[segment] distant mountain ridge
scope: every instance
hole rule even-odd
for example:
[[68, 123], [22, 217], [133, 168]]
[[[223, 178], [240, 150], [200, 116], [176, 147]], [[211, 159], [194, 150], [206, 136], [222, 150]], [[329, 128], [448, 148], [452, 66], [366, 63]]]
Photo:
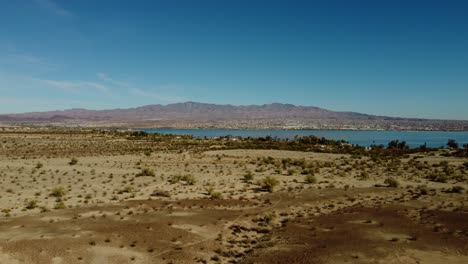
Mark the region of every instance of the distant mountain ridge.
[[0, 115], [0, 121], [13, 122], [47, 122], [72, 120], [91, 121], [133, 121], [170, 120], [209, 121], [235, 119], [243, 120], [266, 119], [329, 119], [340, 120], [344, 119], [359, 120], [397, 120], [403, 118], [380, 116], [351, 112], [343, 112], [333, 111], [313, 106], [298, 106], [290, 104], [275, 103], [259, 105], [226, 105], [190, 102], [184, 102], [165, 105], [157, 104], [125, 109], [95, 110], [76, 108], [65, 110], [61, 110], [42, 112], [35, 112]]

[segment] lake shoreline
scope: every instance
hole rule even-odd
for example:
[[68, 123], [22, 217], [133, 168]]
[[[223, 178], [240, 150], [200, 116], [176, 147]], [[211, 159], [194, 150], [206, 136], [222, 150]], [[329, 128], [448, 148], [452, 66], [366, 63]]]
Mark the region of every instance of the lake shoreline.
[[453, 139], [457, 141], [461, 146], [468, 143], [468, 132], [450, 131], [409, 131], [401, 130], [397, 131], [383, 130], [311, 130], [302, 129], [300, 130], [262, 129], [179, 129], [167, 128], [163, 129], [141, 128], [139, 130], [151, 133], [155, 133], [181, 135], [189, 135], [201, 138], [205, 137], [210, 138], [215, 138], [227, 136], [240, 137], [244, 138], [249, 137], [257, 138], [270, 136], [275, 138], [292, 140], [295, 136], [308, 136], [313, 135], [334, 140], [344, 140], [351, 144], [363, 146], [380, 145], [386, 146], [390, 141], [394, 140], [405, 141], [411, 148], [415, 148], [425, 144], [429, 147], [440, 148], [445, 147], [448, 140]]

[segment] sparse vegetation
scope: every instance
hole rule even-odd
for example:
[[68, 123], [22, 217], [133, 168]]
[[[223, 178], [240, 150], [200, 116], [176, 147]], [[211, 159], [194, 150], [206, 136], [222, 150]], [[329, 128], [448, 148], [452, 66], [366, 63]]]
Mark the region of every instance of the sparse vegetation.
[[64, 202], [62, 201], [60, 201], [56, 203], [54, 207], [54, 209], [58, 209], [57, 210], [61, 209], [65, 209], [66, 207]]
[[169, 197], [167, 198], [171, 197], [170, 193], [167, 191], [162, 190], [158, 189], [156, 190], [154, 190], [151, 194], [151, 196], [164, 197]]
[[68, 164], [71, 165], [76, 165], [78, 162], [79, 161], [75, 158], [72, 158]]
[[213, 200], [222, 199], [222, 195], [221, 192], [217, 192], [213, 191], [215, 192], [211, 192], [210, 196], [210, 200], [211, 199]]
[[[330, 142], [319, 147], [320, 138], [299, 138], [289, 141], [271, 138], [259, 139], [233, 139], [228, 137], [202, 139], [183, 136], [155, 135], [146, 133], [107, 131], [47, 134], [32, 127], [33, 132], [5, 133], [3, 140], [0, 128], [0, 153], [4, 158], [0, 160], [0, 217], [11, 217], [4, 220], [5, 230], [13, 226], [26, 233], [38, 226], [59, 239], [65, 235], [78, 235], [76, 241], [87, 246], [101, 242], [104, 247], [135, 249], [137, 261], [141, 254], [160, 254], [159, 242], [153, 245], [146, 235], [156, 234], [176, 251], [187, 250], [187, 255], [198, 249], [201, 253], [192, 261], [202, 263], [208, 261], [212, 253], [219, 262], [239, 262], [253, 255], [249, 253], [263, 247], [271, 247], [274, 243], [268, 240], [273, 231], [304, 228], [307, 239], [319, 239], [337, 230], [345, 232], [347, 227], [377, 230], [383, 227], [391, 228], [394, 221], [385, 222], [385, 215], [396, 208], [402, 220], [409, 219], [425, 222], [418, 231], [423, 236], [426, 229], [431, 231], [431, 238], [436, 238], [440, 233], [458, 239], [464, 238], [450, 225], [433, 226], [442, 220], [432, 213], [433, 208], [454, 218], [463, 212], [466, 191], [468, 164], [465, 158], [456, 156], [462, 149], [421, 150], [410, 149], [398, 142], [388, 149], [384, 146], [367, 149]], [[190, 234], [208, 231], [218, 232], [213, 241], [192, 248], [185, 245], [198, 241], [198, 236]], [[407, 237], [394, 235], [378, 243], [394, 242], [400, 247], [414, 241], [412, 232]], [[345, 227], [336, 221], [325, 221], [330, 213], [347, 219]], [[82, 262], [90, 258], [81, 251], [69, 250], [67, 254], [84, 254], [76, 257]], [[75, 157], [77, 166], [68, 166], [63, 157]], [[78, 226], [83, 230], [93, 230], [93, 233], [83, 234], [73, 229]], [[170, 263], [174, 254], [166, 254], [165, 261]], [[66, 251], [69, 244], [55, 246]], [[213, 254], [212, 242], [219, 245]], [[7, 245], [12, 241], [4, 240], [0, 246]], [[405, 202], [405, 211], [398, 207]], [[364, 208], [364, 216], [357, 213]], [[124, 228], [132, 225], [131, 232]], [[44, 238], [34, 236], [39, 242]], [[62, 225], [67, 225], [67, 229], [61, 230]], [[45, 242], [44, 253], [48, 250]]]
[[178, 174], [173, 176], [172, 177], [169, 181], [173, 184], [177, 183], [181, 181], [184, 181], [186, 185], [193, 185], [196, 183], [196, 179], [192, 174], [188, 174], [182, 175]]
[[279, 185], [279, 181], [275, 178], [270, 176], [268, 176], [264, 178], [260, 183], [262, 189], [267, 191], [269, 192], [273, 192], [275, 187], [278, 185]]
[[450, 188], [445, 191], [445, 192], [450, 193], [463, 193], [464, 189], [462, 186], [454, 186]]
[[155, 175], [155, 174], [154, 170], [153, 170], [149, 168], [143, 168], [140, 172], [136, 174], [137, 177], [144, 176], [150, 176], [154, 177]]
[[384, 184], [385, 184], [389, 187], [395, 188], [399, 187], [399, 182], [395, 179], [391, 177], [390, 177], [386, 179], [385, 178]]
[[65, 189], [62, 187], [56, 187], [51, 191], [50, 196], [54, 197], [59, 198], [63, 197], [66, 193]]
[[312, 174], [307, 174], [305, 177], [305, 182], [309, 184], [313, 184], [317, 183], [317, 178]]
[[251, 183], [254, 179], [254, 175], [251, 171], [247, 171], [244, 175], [243, 177], [243, 181], [247, 183]]
[[34, 209], [38, 207], [38, 202], [35, 200], [31, 200], [27, 202], [25, 208], [29, 210]]

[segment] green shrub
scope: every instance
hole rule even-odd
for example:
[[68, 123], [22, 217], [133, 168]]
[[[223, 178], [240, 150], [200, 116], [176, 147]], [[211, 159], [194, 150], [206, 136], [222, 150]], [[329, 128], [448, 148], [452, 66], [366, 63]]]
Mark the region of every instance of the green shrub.
[[57, 202], [54, 207], [54, 209], [65, 209], [66, 207], [63, 201], [59, 201], [61, 202]]
[[65, 189], [62, 187], [56, 187], [51, 191], [50, 196], [54, 197], [59, 198], [63, 197], [66, 193]]
[[34, 209], [38, 207], [38, 202], [35, 200], [31, 200], [27, 202], [25, 208], [29, 210], [32, 209]]
[[186, 185], [194, 185], [196, 183], [196, 179], [193, 175], [189, 174], [185, 174], [187, 175], [182, 176], [182, 180], [186, 182]]
[[248, 171], [247, 171], [245, 175], [244, 173], [243, 181], [247, 183], [249, 183], [253, 181], [254, 179], [254, 174], [252, 172]]
[[169, 181], [169, 182], [173, 184], [177, 183], [181, 181], [185, 181], [185, 185], [194, 185], [197, 181], [195, 177], [193, 175], [189, 174], [184, 175], [176, 174], [178, 175], [173, 175]]
[[313, 184], [317, 183], [317, 179], [313, 174], [309, 174], [305, 176], [305, 182], [309, 184]]
[[155, 174], [154, 170], [153, 170], [149, 168], [143, 168], [140, 172], [136, 174], [137, 177], [144, 176], [150, 176], [154, 177], [155, 175]]
[[177, 183], [182, 179], [182, 175], [178, 174], [179, 175], [173, 175], [169, 180], [170, 183], [173, 184]]
[[260, 182], [262, 189], [267, 191], [269, 192], [273, 192], [275, 187], [279, 184], [279, 182], [276, 178], [268, 176], [267, 176]]
[[219, 192], [211, 192], [210, 200], [211, 199], [213, 200], [222, 199], [222, 194]]

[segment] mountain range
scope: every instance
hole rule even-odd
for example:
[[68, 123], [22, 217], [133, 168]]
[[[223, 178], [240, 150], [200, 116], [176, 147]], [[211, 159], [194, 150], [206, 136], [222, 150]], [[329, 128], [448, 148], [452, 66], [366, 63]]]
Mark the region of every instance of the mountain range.
[[338, 112], [312, 106], [297, 106], [290, 104], [275, 103], [260, 105], [249, 105], [241, 106], [212, 104], [192, 102], [184, 102], [165, 105], [157, 104], [125, 109], [97, 110], [91, 110], [76, 108], [65, 110], [61, 110], [42, 112], [35, 112], [0, 115], [0, 121], [16, 122], [51, 122], [76, 120], [87, 121], [148, 121], [167, 120], [210, 121], [235, 119], [244, 120], [267, 119], [331, 119], [340, 120], [344, 119], [359, 120], [399, 119], [397, 118], [371, 115], [353, 112]]

